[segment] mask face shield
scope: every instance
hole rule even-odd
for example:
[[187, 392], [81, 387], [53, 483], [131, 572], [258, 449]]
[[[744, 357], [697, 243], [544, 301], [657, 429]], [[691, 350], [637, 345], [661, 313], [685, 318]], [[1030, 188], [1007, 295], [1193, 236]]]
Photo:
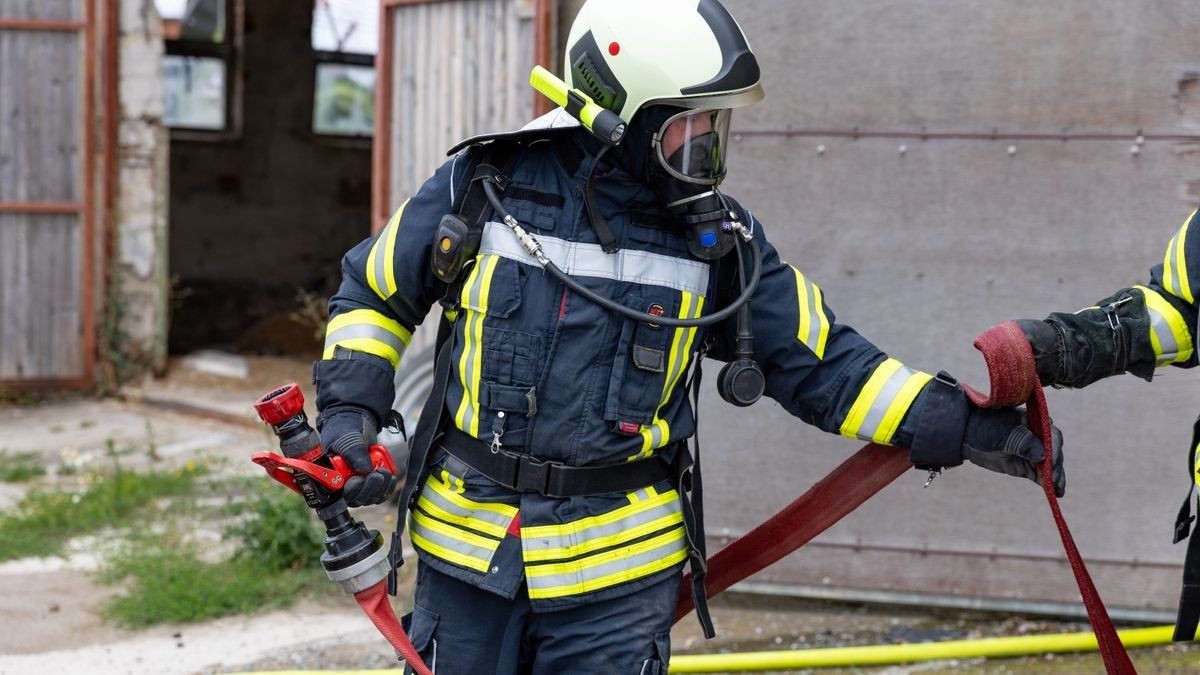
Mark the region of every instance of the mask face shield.
[[726, 172], [725, 159], [728, 143], [731, 109], [726, 109], [712, 110], [686, 110], [667, 119], [653, 139], [653, 144], [658, 161], [669, 174], [680, 181], [705, 186], [715, 186], [721, 182]]

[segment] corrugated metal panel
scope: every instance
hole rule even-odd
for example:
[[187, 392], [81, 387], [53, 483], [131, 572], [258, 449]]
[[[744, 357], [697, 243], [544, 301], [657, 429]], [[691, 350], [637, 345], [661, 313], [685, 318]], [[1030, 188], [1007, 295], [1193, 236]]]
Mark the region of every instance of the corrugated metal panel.
[[394, 50], [392, 58], [391, 176], [388, 209], [394, 209], [407, 198], [446, 160], [445, 150], [463, 138], [480, 133], [518, 128], [532, 118], [532, 98], [527, 81], [534, 54], [533, 0], [461, 0], [457, 1], [398, 5], [393, 10]]
[[[1200, 195], [1200, 143], [1150, 140], [1135, 147], [1135, 136], [1194, 134], [1200, 117], [1187, 73], [1200, 70], [1200, 50], [1194, 32], [1200, 6], [1183, 0], [1143, 3], [1097, 0], [1032, 3], [1015, 0], [985, 3], [726, 0], [762, 61], [767, 99], [734, 117], [734, 131], [745, 133], [733, 146], [727, 191], [757, 215], [783, 256], [820, 284], [837, 316], [910, 366], [931, 372], [943, 369], [979, 387], [986, 383], [983, 362], [970, 343], [985, 328], [1008, 319], [1077, 309], [1145, 277]], [[922, 491], [923, 475], [906, 476], [802, 551], [761, 575], [773, 582], [1075, 602], [1078, 596], [1039, 487], [968, 466], [952, 470]], [[1150, 384], [1125, 376], [1079, 392], [1049, 391], [1051, 409], [1066, 435], [1068, 492], [1062, 506], [1103, 596], [1114, 605], [1171, 609], [1176, 601], [1183, 548], [1169, 544], [1175, 513], [1189, 486], [1185, 460], [1200, 373], [1169, 369]], [[738, 413], [710, 395], [704, 405], [707, 517], [714, 546], [760, 522], [842, 461], [858, 444], [802, 425], [769, 401]], [[853, 137], [856, 130], [908, 132], [909, 138]], [[1030, 133], [1066, 134], [1068, 140], [1029, 140]], [[963, 131], [976, 137], [938, 138]]]

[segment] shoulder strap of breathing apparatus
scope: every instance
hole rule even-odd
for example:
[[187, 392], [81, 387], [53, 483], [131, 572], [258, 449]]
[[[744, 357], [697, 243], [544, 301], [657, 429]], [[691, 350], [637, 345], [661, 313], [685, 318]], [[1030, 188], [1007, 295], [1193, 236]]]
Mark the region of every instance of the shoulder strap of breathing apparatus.
[[467, 152], [468, 163], [463, 182], [456, 191], [451, 213], [443, 216], [437, 228], [433, 243], [431, 266], [435, 277], [447, 286], [440, 303], [450, 312], [456, 312], [460, 306], [462, 286], [478, 254], [484, 227], [493, 214], [493, 208], [483, 188], [485, 182], [496, 185], [502, 193], [507, 189], [510, 175], [520, 155], [520, 142], [509, 139], [498, 139], [473, 148]]

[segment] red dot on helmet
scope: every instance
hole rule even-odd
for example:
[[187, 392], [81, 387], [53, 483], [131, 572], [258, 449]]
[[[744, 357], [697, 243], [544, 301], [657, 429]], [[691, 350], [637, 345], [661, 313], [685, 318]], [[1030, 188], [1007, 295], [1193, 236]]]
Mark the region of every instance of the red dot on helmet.
[[617, 56], [620, 52], [621, 47], [619, 43], [614, 41], [614, 42], [610, 43], [609, 48], [609, 53], [613, 56]]

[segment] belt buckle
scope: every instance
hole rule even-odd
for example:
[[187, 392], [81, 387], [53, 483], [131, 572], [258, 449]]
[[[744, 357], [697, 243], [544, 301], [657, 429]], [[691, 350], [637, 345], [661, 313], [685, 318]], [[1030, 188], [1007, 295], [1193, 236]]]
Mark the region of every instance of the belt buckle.
[[517, 472], [514, 489], [521, 491], [534, 491], [544, 495], [548, 489], [549, 475], [552, 463], [530, 457], [525, 457], [517, 464]]

